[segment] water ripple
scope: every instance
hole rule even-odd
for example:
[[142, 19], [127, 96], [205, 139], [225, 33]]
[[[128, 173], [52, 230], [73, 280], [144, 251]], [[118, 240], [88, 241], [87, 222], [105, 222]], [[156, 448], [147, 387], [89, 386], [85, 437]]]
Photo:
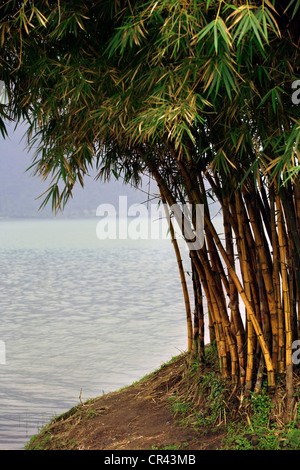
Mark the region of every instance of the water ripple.
[[169, 242], [117, 243], [95, 241], [90, 233], [95, 234], [96, 221], [66, 221], [65, 226], [59, 221], [58, 240], [55, 236], [54, 222], [44, 221], [0, 222], [0, 306], [1, 310], [0, 339], [6, 343], [6, 365], [0, 365], [0, 449], [22, 449], [32, 435], [55, 414], [60, 414], [76, 404], [81, 388], [83, 399], [91, 398], [131, 383], [156, 368], [186, 347], [186, 335], [185, 314], [178, 270], [172, 247]]

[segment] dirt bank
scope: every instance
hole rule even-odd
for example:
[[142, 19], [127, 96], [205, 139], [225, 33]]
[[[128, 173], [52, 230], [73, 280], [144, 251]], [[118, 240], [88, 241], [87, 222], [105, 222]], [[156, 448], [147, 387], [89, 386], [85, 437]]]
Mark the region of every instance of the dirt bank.
[[27, 446], [29, 450], [33, 449], [56, 450], [147, 450], [156, 448], [161, 449], [165, 448], [195, 450], [219, 448], [223, 437], [222, 433], [210, 432], [206, 430], [205, 435], [195, 431], [192, 427], [184, 427], [177, 422], [168, 405], [168, 398], [173, 394], [177, 384], [182, 378], [186, 357], [183, 355], [139, 382], [114, 393], [110, 393], [78, 405], [62, 415], [56, 418], [39, 433]]

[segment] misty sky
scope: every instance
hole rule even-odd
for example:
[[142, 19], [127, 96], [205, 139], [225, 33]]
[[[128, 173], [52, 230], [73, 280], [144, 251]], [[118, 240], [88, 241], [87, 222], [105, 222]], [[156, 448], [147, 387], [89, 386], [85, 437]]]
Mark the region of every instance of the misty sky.
[[[49, 206], [39, 212], [38, 210], [43, 199], [35, 199], [48, 189], [49, 181], [42, 182], [38, 176], [32, 176], [32, 172], [25, 172], [32, 162], [33, 152], [29, 153], [26, 147], [26, 141], [23, 137], [26, 129], [20, 127], [14, 132], [12, 125], [9, 131], [9, 136], [4, 140], [2, 136], [0, 138], [0, 217], [53, 217], [51, 206], [51, 202], [49, 202]], [[148, 191], [148, 180], [146, 179], [140, 191], [122, 183], [122, 181], [113, 181], [106, 183], [95, 180], [93, 175], [85, 179], [85, 186], [83, 190], [79, 184], [75, 186], [73, 199], [70, 199], [64, 211], [63, 217], [76, 216], [95, 216], [97, 207], [101, 204], [112, 203], [117, 209], [119, 202], [119, 196], [128, 196], [128, 206], [137, 203], [144, 203], [147, 199], [147, 194], [142, 191]]]

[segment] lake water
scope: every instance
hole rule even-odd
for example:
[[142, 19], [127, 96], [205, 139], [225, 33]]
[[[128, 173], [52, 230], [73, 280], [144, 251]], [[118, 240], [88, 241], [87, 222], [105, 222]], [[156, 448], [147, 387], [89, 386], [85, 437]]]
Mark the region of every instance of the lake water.
[[175, 355], [186, 349], [187, 344], [186, 333], [185, 310], [177, 264], [171, 242], [167, 240], [99, 240], [96, 235], [97, 218], [77, 220], [58, 219], [0, 220], [0, 342], [5, 348], [0, 365], [0, 449], [21, 450], [31, 437], [54, 416], [66, 411], [78, 403], [81, 389], [83, 401], [129, 384], [155, 369]]

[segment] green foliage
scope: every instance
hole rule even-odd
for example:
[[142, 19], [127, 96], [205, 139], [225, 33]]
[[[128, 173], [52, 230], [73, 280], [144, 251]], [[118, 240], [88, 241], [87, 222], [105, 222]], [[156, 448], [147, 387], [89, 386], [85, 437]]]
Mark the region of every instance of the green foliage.
[[[28, 146], [36, 150], [31, 170], [42, 179], [50, 181], [42, 206], [52, 201], [52, 210], [62, 209], [72, 195], [74, 184], [84, 185], [84, 178], [92, 168], [96, 169], [98, 178], [105, 180], [122, 176], [125, 182], [139, 183], [143, 175], [151, 174], [170, 208], [175, 203], [206, 201], [207, 185], [227, 214], [228, 232], [223, 243], [210, 220], [210, 208], [206, 203], [204, 231], [206, 238], [203, 250], [195, 250], [195, 267], [210, 304], [212, 327], [219, 330], [216, 336], [222, 343], [220, 351], [220, 370], [237, 364], [237, 334], [246, 345], [248, 331], [239, 312], [227, 319], [227, 293], [231, 294], [229, 274], [247, 309], [262, 350], [270, 382], [274, 383], [273, 363], [257, 307], [259, 301], [272, 320], [279, 323], [275, 309], [270, 277], [278, 262], [275, 256], [276, 237], [287, 237], [285, 245], [279, 244], [281, 258], [295, 254], [295, 262], [280, 263], [283, 292], [277, 294], [284, 299], [289, 289], [295, 290], [299, 283], [299, 193], [299, 175], [300, 137], [299, 106], [292, 101], [292, 83], [298, 79], [299, 37], [299, 0], [292, 0], [285, 6], [278, 0], [216, 1], [148, 0], [143, 2], [135, 0], [55, 1], [18, 2], [11, 0], [0, 4], [0, 79], [4, 80], [8, 94], [8, 105], [0, 105], [0, 131], [5, 134], [4, 119], [28, 123]], [[222, 394], [212, 375], [203, 386], [215, 403], [210, 410], [212, 422], [226, 412], [221, 408]], [[249, 269], [250, 295], [234, 274], [240, 267], [242, 284], [246, 282], [245, 274]], [[237, 263], [234, 252], [227, 255], [237, 239]], [[243, 208], [241, 214], [236, 213], [240, 197]], [[239, 373], [251, 363], [243, 360]], [[260, 274], [267, 289], [260, 289]], [[272, 196], [276, 196], [276, 208], [271, 205]], [[285, 274], [296, 282], [285, 282]], [[256, 256], [263, 267], [259, 273]], [[275, 340], [277, 326], [271, 325]], [[292, 291], [290, 299], [297, 298], [297, 292]], [[255, 301], [249, 297], [255, 288]]]
[[88, 418], [92, 419], [96, 417], [97, 415], [98, 414], [96, 410], [88, 410], [87, 413], [87, 418]]
[[154, 450], [182, 450], [186, 447], [187, 447], [189, 443], [184, 443], [180, 444], [174, 443], [176, 444], [164, 446], [162, 447], [154, 446], [153, 445], [151, 449]]
[[[51, 178], [44, 204], [52, 200], [54, 210], [65, 204], [71, 195], [74, 184], [84, 184], [84, 177], [93, 165], [103, 177], [125, 173], [125, 180], [137, 180], [145, 167], [138, 150], [146, 145], [158, 156], [162, 146], [169, 142], [178, 155], [200, 156], [212, 168], [224, 169], [227, 174], [235, 169], [240, 177], [258, 161], [260, 171], [272, 170], [273, 176], [295, 177], [298, 172], [295, 160], [298, 144], [299, 125], [297, 109], [291, 102], [291, 83], [298, 78], [293, 67], [298, 51], [293, 40], [293, 22], [299, 9], [299, 1], [291, 1], [286, 15], [288, 27], [280, 17], [281, 7], [279, 2], [237, 1], [213, 1], [183, 2], [178, 0], [148, 1], [89, 1], [17, 2], [11, 0], [0, 6], [1, 79], [5, 81], [9, 96], [9, 106], [1, 106], [0, 115], [17, 121], [27, 120], [29, 146], [36, 149], [34, 172], [44, 179]], [[0, 120], [1, 132], [5, 133], [4, 121]], [[291, 28], [286, 35], [286, 27]]]
[[[275, 420], [271, 420], [272, 410], [274, 406], [270, 397], [265, 391], [258, 393], [252, 393], [250, 397], [247, 401], [249, 406], [246, 407], [247, 413], [247, 419], [229, 423], [227, 430], [227, 435], [224, 444], [224, 449], [243, 450], [277, 450], [284, 449], [296, 450], [300, 448], [300, 432], [297, 426], [297, 422], [292, 422], [287, 425], [279, 425]], [[248, 415], [248, 408], [250, 411]]]
[[176, 396], [171, 396], [168, 400], [171, 409], [175, 416], [180, 415], [181, 419], [186, 417], [190, 414], [193, 409], [193, 404], [180, 398]]
[[270, 398], [265, 392], [259, 393], [254, 392], [251, 396], [250, 405], [251, 410], [253, 414], [253, 419], [256, 426], [260, 427], [267, 426], [269, 421], [271, 411], [273, 406]]
[[[40, 434], [32, 436], [29, 442], [25, 445], [24, 450], [31, 450], [29, 449], [34, 448], [37, 450], [44, 450], [44, 449], [47, 444], [51, 439], [51, 435], [47, 433], [43, 434], [40, 433]], [[37, 445], [36, 443], [37, 441]]]
[[283, 444], [284, 447], [288, 449], [299, 450], [300, 448], [300, 429], [295, 428], [290, 430], [286, 433], [286, 438]]
[[[182, 423], [190, 423], [196, 430], [200, 428], [206, 427], [214, 430], [214, 426], [222, 421], [226, 413], [226, 382], [221, 379], [217, 371], [210, 369], [203, 373], [203, 367], [197, 359], [189, 365], [189, 372], [191, 384], [197, 388], [197, 395], [199, 399], [196, 406], [189, 398], [189, 393], [176, 395], [169, 397], [169, 403], [170, 407], [175, 416], [180, 416]], [[212, 355], [212, 361], [215, 361], [215, 347], [213, 344], [207, 352], [207, 356]]]

